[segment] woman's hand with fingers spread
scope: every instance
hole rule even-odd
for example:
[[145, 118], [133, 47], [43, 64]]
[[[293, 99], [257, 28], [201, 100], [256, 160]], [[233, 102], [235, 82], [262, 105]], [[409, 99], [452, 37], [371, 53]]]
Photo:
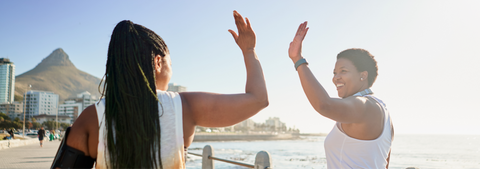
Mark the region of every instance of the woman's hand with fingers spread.
[[300, 24], [300, 25], [293, 40], [290, 44], [289, 51], [289, 56], [292, 60], [294, 63], [300, 59], [302, 58], [301, 52], [302, 48], [302, 43], [307, 33], [309, 28], [307, 26], [307, 21], [303, 22], [305, 23]]
[[254, 32], [251, 26], [249, 19], [247, 18], [244, 19], [237, 11], [234, 11], [234, 15], [235, 23], [236, 25], [238, 30], [238, 34], [234, 31], [230, 29], [231, 30], [228, 30], [232, 35], [236, 42], [243, 52], [251, 50], [254, 50], [256, 43], [256, 37]]

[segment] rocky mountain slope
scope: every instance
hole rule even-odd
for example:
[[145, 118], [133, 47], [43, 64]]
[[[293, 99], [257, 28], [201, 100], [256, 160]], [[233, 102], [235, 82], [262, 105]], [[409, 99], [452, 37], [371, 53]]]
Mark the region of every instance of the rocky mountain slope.
[[49, 56], [45, 58], [34, 68], [20, 75], [16, 76], [15, 89], [15, 95], [23, 98], [23, 94], [27, 88], [28, 85], [32, 85], [32, 88], [27, 90], [36, 90], [51, 91], [59, 95], [61, 101], [71, 97], [73, 97], [82, 92], [87, 91], [94, 95], [99, 96], [98, 87], [100, 79], [78, 69], [74, 65], [70, 60], [68, 55], [60, 47], [52, 52]]

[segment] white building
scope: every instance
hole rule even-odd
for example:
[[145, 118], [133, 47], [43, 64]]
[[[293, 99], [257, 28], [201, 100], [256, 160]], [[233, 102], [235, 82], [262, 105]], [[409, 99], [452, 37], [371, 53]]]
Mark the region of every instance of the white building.
[[268, 117], [270, 118], [266, 120], [265, 125], [271, 127], [272, 127], [273, 130], [278, 131], [286, 130], [286, 126], [285, 123], [281, 122], [279, 118], [277, 117]]
[[31, 90], [26, 93], [24, 97], [26, 101], [25, 106], [25, 112], [27, 117], [25, 118], [29, 119], [33, 117], [33, 116], [44, 115], [42, 114], [49, 115], [56, 115], [58, 106], [59, 99], [58, 95], [52, 92], [46, 91], [39, 91]]
[[238, 129], [236, 130], [254, 130], [255, 128], [255, 122], [253, 120], [249, 119], [245, 120], [241, 122], [234, 126]]
[[82, 107], [79, 109], [79, 113], [78, 115], [86, 108], [91, 105], [97, 102], [98, 100], [99, 99], [89, 93], [90, 92], [86, 91], [85, 92], [78, 94], [77, 93], [77, 98], [75, 99], [76, 103], [81, 103]]
[[14, 100], [15, 80], [15, 65], [7, 58], [0, 58], [0, 103], [6, 103], [4, 102], [12, 103]]
[[179, 92], [183, 92], [187, 91], [187, 88], [184, 86], [178, 85], [174, 83], [170, 83], [169, 82], [167, 91]]
[[68, 100], [63, 103], [65, 104], [60, 104], [58, 110], [58, 114], [61, 115], [68, 116], [71, 118], [71, 122], [67, 122], [71, 124], [76, 120], [83, 109], [82, 103], [78, 103], [74, 100]]
[[78, 94], [76, 98], [72, 98], [65, 101], [63, 104], [59, 105], [58, 111], [59, 115], [65, 115], [71, 117], [71, 122], [68, 123], [73, 123], [78, 117], [82, 112], [84, 109], [98, 101], [98, 99], [94, 96], [92, 96], [89, 92], [85, 91], [85, 92]]

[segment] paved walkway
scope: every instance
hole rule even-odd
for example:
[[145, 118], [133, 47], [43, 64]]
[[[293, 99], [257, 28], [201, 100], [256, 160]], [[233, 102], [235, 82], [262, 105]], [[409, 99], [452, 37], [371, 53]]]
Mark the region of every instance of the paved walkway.
[[40, 147], [39, 143], [33, 144], [17, 147], [0, 150], [0, 169], [6, 168], [10, 169], [37, 168], [47, 169], [51, 166], [53, 159], [60, 144], [60, 141], [44, 141], [44, 147]]

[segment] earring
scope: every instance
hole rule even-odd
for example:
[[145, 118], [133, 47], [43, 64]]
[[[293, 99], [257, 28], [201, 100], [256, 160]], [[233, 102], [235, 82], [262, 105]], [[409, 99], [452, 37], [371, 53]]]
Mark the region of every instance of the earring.
[[363, 81], [363, 78], [361, 78], [361, 81]]

